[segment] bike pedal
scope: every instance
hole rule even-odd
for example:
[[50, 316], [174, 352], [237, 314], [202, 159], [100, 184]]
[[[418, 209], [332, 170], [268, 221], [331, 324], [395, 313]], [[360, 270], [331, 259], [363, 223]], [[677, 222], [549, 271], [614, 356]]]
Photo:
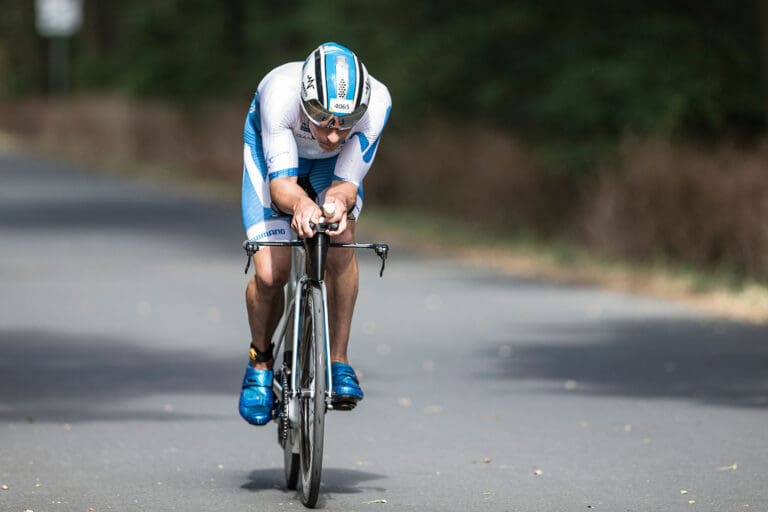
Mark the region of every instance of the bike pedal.
[[357, 399], [350, 397], [341, 397], [335, 398], [332, 402], [332, 406], [334, 410], [340, 410], [347, 411], [351, 410], [355, 408], [357, 404]]

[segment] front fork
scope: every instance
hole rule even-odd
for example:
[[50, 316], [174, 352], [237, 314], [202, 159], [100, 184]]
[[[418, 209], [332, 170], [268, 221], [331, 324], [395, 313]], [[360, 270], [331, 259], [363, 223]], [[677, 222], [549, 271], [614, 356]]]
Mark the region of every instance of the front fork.
[[[287, 407], [283, 406], [283, 412], [287, 414], [290, 428], [294, 428], [298, 424], [300, 392], [297, 380], [297, 372], [290, 370], [297, 368], [302, 326], [300, 321], [301, 315], [301, 309], [305, 306], [301, 295], [309, 278], [305, 275], [298, 279], [293, 290], [293, 300], [287, 303], [293, 305], [293, 324], [285, 327], [291, 329], [290, 336], [292, 343], [292, 350], [285, 350], [282, 371], [282, 375], [288, 377], [282, 381], [290, 384], [288, 389], [285, 393], [281, 384], [281, 400], [287, 400]], [[323, 346], [326, 364], [326, 371], [325, 376], [326, 382], [325, 401], [327, 409], [332, 409], [332, 375], [330, 363], [330, 352], [329, 327], [327, 307], [323, 307], [324, 334]], [[327, 306], [327, 290], [324, 281], [319, 282], [323, 304]], [[294, 257], [294, 264], [298, 263]]]
[[326, 372], [325, 401], [327, 409], [333, 409], [332, 396], [332, 376], [329, 331], [327, 289], [324, 281], [319, 281], [323, 303], [324, 341]]

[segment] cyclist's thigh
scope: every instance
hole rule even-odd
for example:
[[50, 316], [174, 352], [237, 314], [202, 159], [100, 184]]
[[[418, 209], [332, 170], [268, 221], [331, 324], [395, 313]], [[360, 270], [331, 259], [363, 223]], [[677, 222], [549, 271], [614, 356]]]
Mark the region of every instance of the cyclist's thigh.
[[[331, 241], [335, 243], [351, 243], [355, 242], [356, 220], [349, 216], [347, 223], [347, 229], [339, 235], [331, 237]], [[355, 252], [351, 249], [343, 249], [344, 252], [348, 251], [352, 251], [353, 254]], [[340, 248], [329, 248], [335, 250]], [[329, 254], [331, 252], [329, 249]]]
[[[287, 217], [281, 217], [271, 216], [272, 210], [257, 208], [247, 210], [246, 204], [249, 200], [244, 194], [243, 206], [244, 218], [246, 225], [246, 235], [249, 240], [264, 242], [269, 241], [283, 241], [290, 240], [291, 236], [290, 224]], [[253, 255], [257, 281], [266, 286], [281, 286], [287, 281], [290, 272], [291, 258], [289, 247], [263, 247]], [[250, 201], [256, 201], [251, 197]], [[262, 210], [263, 214], [259, 215]]]

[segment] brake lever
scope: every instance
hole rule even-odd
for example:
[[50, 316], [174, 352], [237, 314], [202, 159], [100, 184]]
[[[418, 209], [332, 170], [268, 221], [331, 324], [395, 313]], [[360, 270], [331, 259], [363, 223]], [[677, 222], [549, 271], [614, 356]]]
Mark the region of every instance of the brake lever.
[[386, 261], [388, 253], [389, 247], [387, 244], [374, 244], [374, 250], [376, 254], [380, 257], [382, 264], [380, 271], [380, 277], [383, 277], [383, 273], [385, 268]]
[[251, 264], [254, 253], [259, 250], [258, 244], [255, 248], [247, 241], [244, 243], [244, 247], [247, 254], [247, 260], [244, 273], [247, 275]]

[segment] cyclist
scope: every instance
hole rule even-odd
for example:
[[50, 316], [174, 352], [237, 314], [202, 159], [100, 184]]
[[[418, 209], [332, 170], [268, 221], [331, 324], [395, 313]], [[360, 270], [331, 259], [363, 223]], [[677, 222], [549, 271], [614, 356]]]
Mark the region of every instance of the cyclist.
[[[372, 163], [391, 108], [391, 99], [387, 88], [372, 76], [354, 53], [340, 44], [328, 42], [315, 49], [304, 62], [291, 62], [273, 69], [260, 82], [246, 118], [244, 133], [244, 169], [242, 193], [242, 214], [247, 237], [254, 241], [290, 240], [290, 227], [301, 239], [315, 234], [309, 224], [318, 222], [323, 215], [326, 222], [339, 223], [338, 229], [331, 232], [333, 242], [354, 242], [356, 221], [363, 205], [362, 182]], [[251, 334], [250, 356], [243, 381], [239, 405], [240, 415], [251, 424], [264, 425], [271, 419], [273, 404], [273, 347], [270, 341], [284, 308], [283, 287], [289, 276], [291, 260], [289, 247], [265, 247], [254, 254], [255, 276], [246, 286], [246, 304]], [[358, 288], [358, 268], [354, 250], [330, 248], [327, 258], [326, 284], [328, 291], [333, 400], [350, 408], [364, 397], [358, 379], [347, 358], [350, 327]]]

